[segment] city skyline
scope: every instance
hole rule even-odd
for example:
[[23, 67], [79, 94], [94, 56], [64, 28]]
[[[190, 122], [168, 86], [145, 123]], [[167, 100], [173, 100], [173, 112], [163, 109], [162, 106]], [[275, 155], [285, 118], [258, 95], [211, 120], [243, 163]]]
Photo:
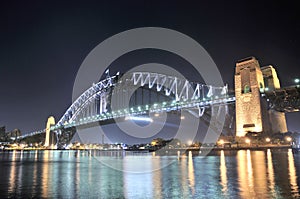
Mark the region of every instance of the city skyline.
[[[135, 2], [128, 3], [120, 3], [118, 7], [112, 4], [101, 4], [100, 2], [82, 6], [77, 1], [73, 4], [65, 2], [58, 4], [58, 2], [46, 3], [36, 3], [3, 4], [1, 12], [3, 16], [0, 20], [2, 25], [1, 38], [0, 69], [1, 67], [0, 83], [3, 96], [0, 100], [0, 125], [6, 125], [8, 131], [18, 128], [25, 132], [44, 128], [48, 116], [53, 115], [56, 119], [60, 118], [72, 102], [72, 90], [76, 74], [83, 60], [94, 47], [107, 38], [117, 33], [133, 28], [148, 26], [164, 27], [179, 31], [192, 37], [206, 49], [217, 65], [226, 83], [233, 89], [235, 62], [249, 56], [255, 56], [263, 67], [270, 64], [276, 67], [282, 86], [292, 85], [294, 78], [298, 78], [300, 73], [299, 46], [299, 17], [296, 12], [296, 6], [290, 5], [281, 6], [275, 3], [243, 4], [230, 5], [226, 4], [212, 4], [192, 3], [188, 5], [166, 2], [160, 4]], [[125, 70], [137, 64], [142, 64], [146, 61], [159, 61], [172, 66], [179, 70], [184, 70], [185, 61], [164, 52], [150, 51], [144, 54], [140, 52], [133, 52], [121, 58], [109, 66], [112, 72]], [[288, 127], [292, 132], [300, 128], [298, 124], [299, 113], [289, 113], [287, 117]]]

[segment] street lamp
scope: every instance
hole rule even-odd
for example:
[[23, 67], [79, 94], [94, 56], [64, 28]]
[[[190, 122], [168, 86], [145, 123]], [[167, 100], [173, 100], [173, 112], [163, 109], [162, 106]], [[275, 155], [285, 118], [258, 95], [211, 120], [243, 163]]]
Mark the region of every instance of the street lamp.
[[222, 138], [220, 141], [219, 139], [219, 144], [222, 145], [224, 144], [224, 140]]
[[246, 143], [250, 145], [251, 141], [248, 137], [245, 141]]
[[224, 145], [225, 141], [222, 139], [220, 139], [217, 144], [218, 144], [218, 146], [224, 147]]
[[294, 79], [294, 81], [297, 85], [298, 84], [300, 83], [300, 79], [299, 78], [295, 78], [297, 79]]
[[292, 140], [292, 138], [290, 137], [286, 137], [286, 141], [289, 142], [293, 141]]

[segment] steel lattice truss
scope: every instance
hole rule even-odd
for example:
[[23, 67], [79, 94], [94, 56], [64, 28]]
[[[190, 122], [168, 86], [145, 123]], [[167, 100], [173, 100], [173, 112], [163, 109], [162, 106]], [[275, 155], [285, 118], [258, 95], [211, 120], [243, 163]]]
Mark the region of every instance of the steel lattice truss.
[[292, 112], [299, 111], [300, 109], [300, 86], [295, 86], [297, 87], [291, 87], [279, 89], [277, 89], [273, 91], [269, 91], [264, 93], [264, 96], [267, 100], [269, 108], [281, 112]]
[[[145, 114], [152, 112], [168, 112], [173, 110], [184, 109], [196, 116], [200, 117], [204, 114], [205, 107], [224, 105], [235, 101], [234, 97], [228, 95], [228, 91], [227, 86], [216, 87], [193, 82], [180, 78], [162, 74], [146, 72], [135, 72], [126, 77], [115, 76], [109, 77], [93, 85], [78, 97], [67, 110], [55, 126], [50, 127], [53, 130], [57, 130], [105, 120], [114, 118]], [[171, 100], [152, 104], [144, 104], [127, 108], [122, 108], [112, 111], [110, 106], [112, 93], [116, 90], [121, 90], [125, 93], [129, 92], [130, 87], [146, 87], [148, 88], [164, 94], [165, 96], [169, 96]], [[25, 136], [29, 136], [41, 133], [44, 131], [37, 131], [28, 134]], [[118, 87], [123, 84], [122, 90]]]

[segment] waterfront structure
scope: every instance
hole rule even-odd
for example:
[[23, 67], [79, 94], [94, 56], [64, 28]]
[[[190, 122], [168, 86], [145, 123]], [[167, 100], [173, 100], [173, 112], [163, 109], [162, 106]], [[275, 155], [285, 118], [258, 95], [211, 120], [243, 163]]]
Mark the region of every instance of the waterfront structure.
[[262, 97], [262, 93], [266, 91], [270, 92], [280, 88], [280, 83], [275, 70], [272, 66], [260, 67], [259, 63], [257, 59], [253, 57], [249, 57], [241, 60], [236, 63], [235, 76], [235, 86], [236, 108], [236, 136], [240, 137], [245, 136], [248, 132], [267, 133], [282, 133], [287, 132], [286, 120], [284, 112], [278, 112], [274, 110], [269, 109], [267, 101]]

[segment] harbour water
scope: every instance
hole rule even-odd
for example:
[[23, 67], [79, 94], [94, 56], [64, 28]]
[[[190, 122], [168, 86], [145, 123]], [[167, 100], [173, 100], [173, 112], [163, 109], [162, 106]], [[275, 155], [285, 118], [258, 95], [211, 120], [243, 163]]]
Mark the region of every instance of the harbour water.
[[300, 198], [300, 154], [293, 154], [290, 149], [269, 149], [267, 150], [254, 150], [218, 151], [203, 157], [190, 154], [181, 156], [158, 156], [152, 153], [130, 153], [122, 151], [108, 152], [76, 150], [72, 151], [47, 150], [43, 151], [0, 151], [0, 198], [136, 198], [243, 198]]

